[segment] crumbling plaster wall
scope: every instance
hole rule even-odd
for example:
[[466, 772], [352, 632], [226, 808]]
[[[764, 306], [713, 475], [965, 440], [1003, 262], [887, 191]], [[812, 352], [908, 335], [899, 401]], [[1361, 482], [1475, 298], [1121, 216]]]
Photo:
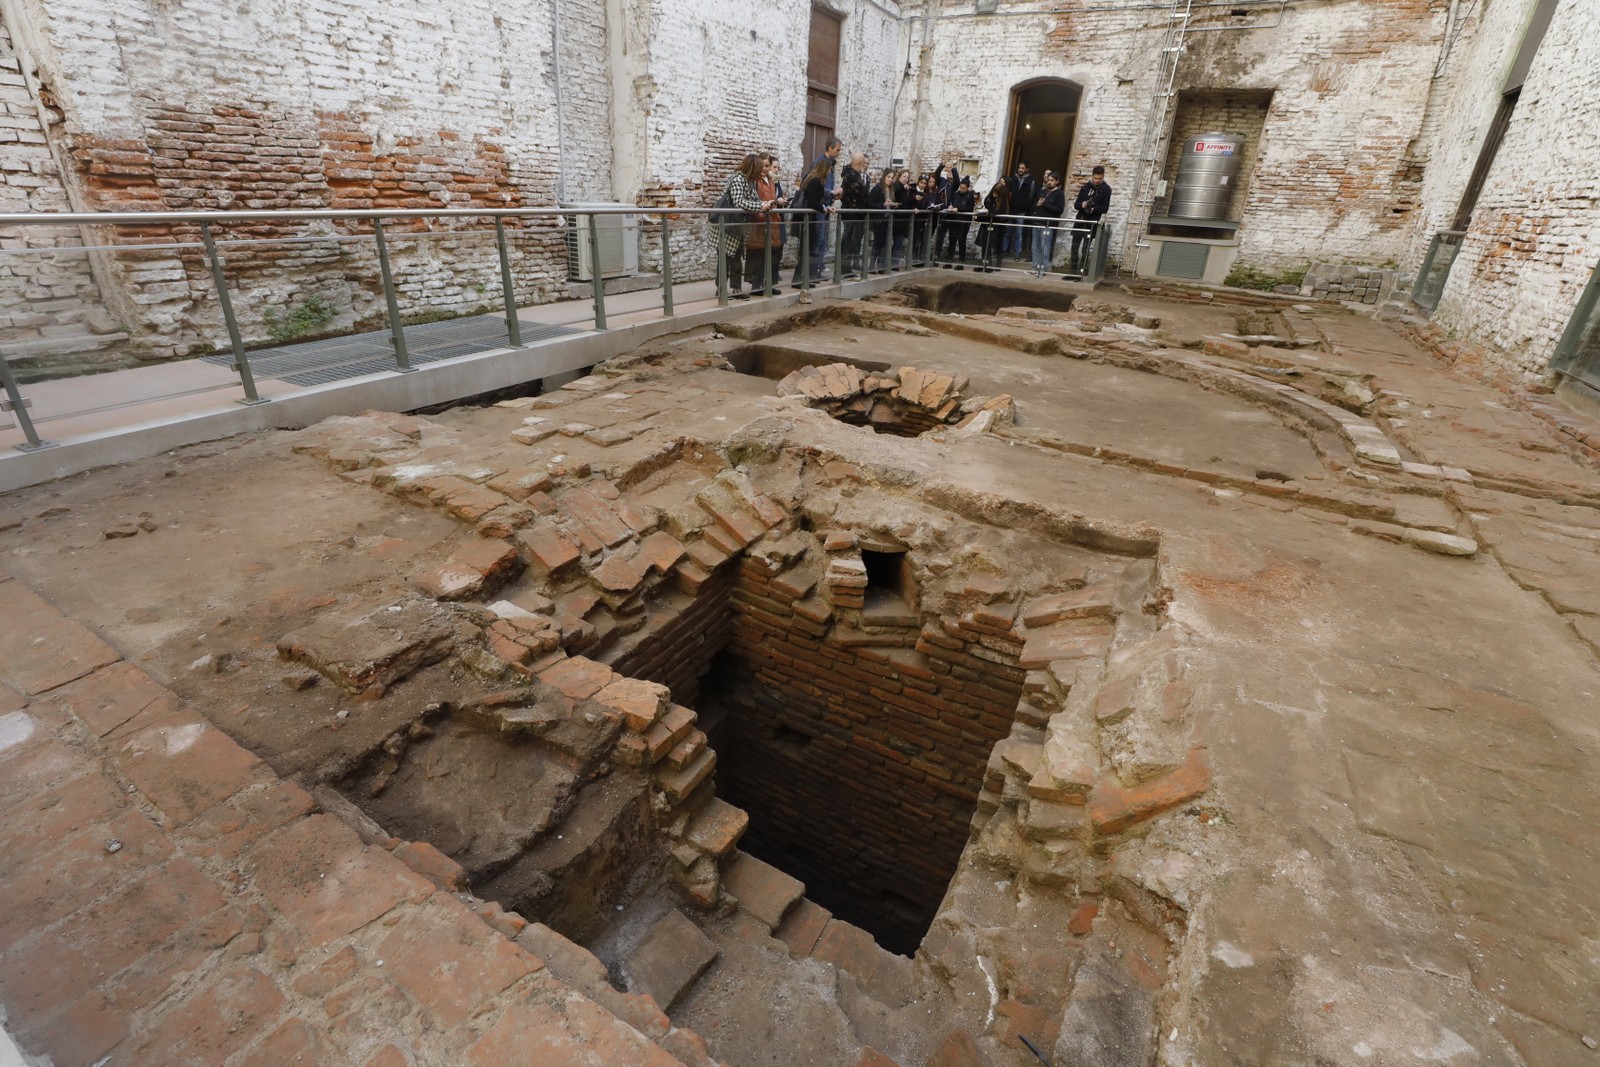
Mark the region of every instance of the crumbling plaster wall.
[[[70, 165], [65, 178], [75, 206], [85, 209], [154, 209], [503, 206], [552, 200], [556, 141], [548, 64], [551, 30], [547, 6], [500, 10], [481, 0], [440, 8], [413, 2], [372, 6], [333, 0], [303, 4], [185, 4], [180, 10], [153, 0], [108, 5], [98, 0], [10, 0], [7, 23], [23, 24], [42, 87], [63, 115], [52, 134]], [[264, 309], [289, 307], [315, 293], [355, 320], [371, 315], [376, 305], [371, 243], [362, 241], [285, 249], [238, 248], [229, 257], [230, 280], [246, 331], [259, 336]], [[219, 340], [215, 299], [199, 255], [167, 252], [115, 257], [116, 296], [151, 355], [180, 355]], [[491, 244], [479, 237], [395, 240], [396, 269], [407, 310], [464, 310], [499, 282]], [[549, 227], [518, 239], [518, 286], [528, 297], [549, 293], [564, 277]], [[141, 236], [193, 238], [180, 228]], [[349, 235], [349, 228], [329, 226], [328, 236]]]
[[[1434, 318], [1436, 322], [1483, 346], [1504, 369], [1532, 379], [1548, 374], [1548, 363], [1600, 254], [1600, 6], [1562, 2], [1555, 11], [1481, 195]], [[1417, 233], [1408, 265], [1419, 265], [1433, 232], [1449, 226], [1497, 108], [1502, 87], [1533, 5], [1532, 0], [1489, 0], [1468, 46], [1452, 57], [1446, 121], [1440, 124], [1427, 184], [1428, 224]]]
[[[1415, 199], [1415, 181], [1404, 163], [1423, 116], [1446, 3], [1441, 0], [1300, 2], [1290, 2], [1277, 26], [1271, 8], [1253, 8], [1243, 17], [1208, 12], [1196, 20], [1176, 77], [1178, 90], [1260, 90], [1274, 93], [1243, 217], [1241, 257], [1247, 263], [1288, 266], [1315, 258], [1377, 263], [1401, 257], [1410, 237], [1408, 204]], [[1081, 181], [1094, 164], [1104, 164], [1117, 195], [1111, 210], [1121, 229], [1128, 221], [1168, 10], [1158, 5], [1080, 5], [1036, 17], [936, 19], [924, 59], [933, 69], [920, 122], [901, 121], [901, 131], [920, 130], [905, 147], [924, 166], [962, 156], [979, 158], [981, 177], [991, 181], [1002, 162], [1011, 88], [1039, 77], [1061, 77], [1084, 87], [1069, 180]], [[1248, 30], [1223, 30], [1230, 22], [1263, 26]]]
[[[4, 256], [0, 264], [0, 340], [13, 352], [27, 353], [69, 344], [73, 337], [114, 332], [117, 322], [105, 311], [87, 254], [74, 252], [51, 254], [30, 252]], [[71, 201], [47, 138], [48, 119], [58, 113], [40, 101], [30, 85], [23, 60], [0, 8], [0, 212], [49, 213], [71, 211]], [[10, 229], [0, 233], [0, 248], [71, 248], [83, 244], [76, 228]]]

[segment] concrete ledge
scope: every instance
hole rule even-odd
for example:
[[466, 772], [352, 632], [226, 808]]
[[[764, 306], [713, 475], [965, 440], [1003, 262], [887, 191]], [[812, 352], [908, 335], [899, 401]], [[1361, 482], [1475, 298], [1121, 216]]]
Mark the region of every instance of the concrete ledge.
[[[139, 423], [55, 442], [55, 447], [33, 452], [12, 451], [0, 456], [0, 494], [109, 465], [128, 462], [187, 445], [265, 429], [298, 429], [329, 417], [367, 410], [406, 411], [436, 405], [589, 367], [663, 335], [799, 303], [802, 292], [786, 287], [782, 296], [733, 302], [728, 308], [712, 307], [664, 318], [530, 344], [522, 349], [498, 349], [428, 364], [411, 373], [389, 372], [317, 386], [254, 407], [228, 403], [207, 411]], [[824, 284], [812, 291], [816, 299], [865, 297], [937, 271], [919, 269], [840, 285]]]

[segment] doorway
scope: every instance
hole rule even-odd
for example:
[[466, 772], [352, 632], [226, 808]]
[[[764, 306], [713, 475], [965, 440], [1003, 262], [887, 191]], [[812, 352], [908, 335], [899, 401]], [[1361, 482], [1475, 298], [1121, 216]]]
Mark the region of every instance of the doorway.
[[839, 79], [842, 16], [821, 7], [813, 7], [809, 34], [806, 123], [801, 154], [802, 173], [822, 154], [827, 142], [835, 133]]
[[1009, 129], [1005, 147], [1003, 174], [1013, 174], [1018, 162], [1027, 161], [1032, 174], [1041, 178], [1045, 170], [1052, 170], [1061, 177], [1063, 186], [1069, 183], [1069, 166], [1082, 90], [1074, 83], [1057, 79], [1043, 79], [1017, 86], [1012, 92]]

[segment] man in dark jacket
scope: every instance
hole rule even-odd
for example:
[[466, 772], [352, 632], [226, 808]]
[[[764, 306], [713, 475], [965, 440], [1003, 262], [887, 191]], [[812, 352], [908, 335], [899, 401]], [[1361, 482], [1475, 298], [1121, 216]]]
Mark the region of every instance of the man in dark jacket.
[[1110, 206], [1113, 190], [1104, 180], [1105, 170], [1103, 166], [1095, 166], [1088, 181], [1082, 185], [1074, 201], [1076, 223], [1073, 225], [1069, 275], [1081, 276], [1087, 268], [1088, 251], [1093, 248], [1095, 234]]
[[[1024, 160], [1018, 163], [1014, 175], [1007, 179], [1010, 194], [1009, 205], [1009, 214], [1025, 216], [1029, 215], [1039, 193], [1038, 183], [1031, 177], [1028, 161]], [[1004, 224], [1002, 252], [1016, 258], [1022, 257], [1029, 236], [1025, 223], [1019, 220]]]
[[866, 183], [867, 155], [861, 151], [852, 155], [849, 165], [844, 168], [841, 179], [841, 246], [838, 251], [842, 270], [845, 274], [864, 273], [864, 265], [861, 260], [863, 239], [866, 233], [866, 215], [857, 213], [866, 208], [869, 190]]

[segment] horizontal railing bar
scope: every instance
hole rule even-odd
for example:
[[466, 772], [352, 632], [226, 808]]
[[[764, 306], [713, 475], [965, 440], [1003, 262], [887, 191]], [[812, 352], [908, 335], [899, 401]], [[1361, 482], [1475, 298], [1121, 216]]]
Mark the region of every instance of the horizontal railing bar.
[[[167, 225], [186, 223], [275, 222], [397, 219], [402, 218], [564, 218], [570, 216], [642, 215], [675, 217], [705, 216], [737, 209], [719, 208], [647, 208], [621, 206], [585, 208], [447, 209], [359, 209], [344, 211], [328, 209], [222, 212], [112, 212], [0, 213], [0, 227], [42, 225]], [[949, 208], [939, 210], [900, 208], [832, 208], [837, 214], [935, 214], [951, 212]], [[1005, 215], [988, 216], [996, 220], [1021, 221], [1045, 218], [1078, 221], [1067, 216]], [[813, 214], [808, 208], [774, 208], [766, 213], [792, 216]], [[976, 210], [953, 213], [978, 217]], [[1466, 231], [1440, 231], [1455, 235]]]
[[[178, 223], [280, 222], [348, 219], [377, 220], [404, 218], [560, 218], [568, 216], [611, 215], [680, 216], [711, 215], [719, 208], [644, 208], [624, 205], [616, 207], [479, 209], [351, 209], [299, 209], [222, 212], [187, 211], [18, 213], [0, 213], [0, 227], [18, 225], [168, 225]], [[773, 209], [773, 213], [798, 213], [805, 209]]]

